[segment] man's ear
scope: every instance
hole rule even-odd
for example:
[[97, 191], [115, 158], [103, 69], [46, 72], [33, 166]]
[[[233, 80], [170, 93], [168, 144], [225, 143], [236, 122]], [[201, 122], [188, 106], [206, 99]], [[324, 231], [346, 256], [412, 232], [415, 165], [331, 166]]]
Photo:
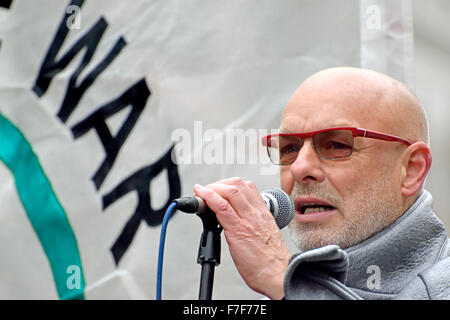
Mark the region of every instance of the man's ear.
[[407, 148], [402, 161], [402, 170], [401, 191], [403, 196], [407, 197], [416, 194], [421, 188], [430, 169], [432, 161], [431, 149], [423, 142], [416, 142]]

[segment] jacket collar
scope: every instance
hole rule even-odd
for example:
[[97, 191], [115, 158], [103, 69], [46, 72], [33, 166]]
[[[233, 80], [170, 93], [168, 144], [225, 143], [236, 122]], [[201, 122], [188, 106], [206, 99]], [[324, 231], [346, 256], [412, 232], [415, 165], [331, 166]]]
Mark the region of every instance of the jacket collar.
[[444, 226], [432, 211], [432, 196], [425, 189], [410, 208], [392, 224], [361, 243], [344, 250], [348, 253], [349, 265], [347, 279], [345, 284], [364, 298], [380, 298], [393, 296], [399, 293], [403, 287], [419, 273], [432, 265], [441, 258], [443, 245], [447, 239], [447, 234]]

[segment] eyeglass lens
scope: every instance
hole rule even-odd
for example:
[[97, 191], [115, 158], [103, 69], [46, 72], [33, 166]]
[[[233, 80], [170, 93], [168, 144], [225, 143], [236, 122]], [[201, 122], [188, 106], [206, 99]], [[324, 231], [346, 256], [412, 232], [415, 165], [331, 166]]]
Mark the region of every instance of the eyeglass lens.
[[[320, 133], [313, 136], [313, 146], [318, 156], [324, 159], [330, 160], [348, 157], [352, 154], [353, 148], [353, 135], [351, 131], [345, 130], [333, 130]], [[276, 164], [286, 165], [291, 164], [295, 161], [303, 144], [302, 138], [295, 136], [282, 135], [273, 137], [268, 145], [268, 152], [272, 162]]]

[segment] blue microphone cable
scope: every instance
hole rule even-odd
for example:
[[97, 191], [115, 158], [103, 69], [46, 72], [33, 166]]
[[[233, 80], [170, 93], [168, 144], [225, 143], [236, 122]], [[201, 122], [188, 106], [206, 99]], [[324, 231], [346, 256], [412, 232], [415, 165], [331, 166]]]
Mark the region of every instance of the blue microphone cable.
[[156, 296], [156, 300], [161, 300], [162, 282], [162, 278], [163, 260], [164, 252], [165, 238], [168, 222], [171, 216], [176, 209], [177, 205], [177, 202], [172, 202], [167, 209], [164, 216], [161, 229], [160, 241], [158, 257], [157, 275]]
[[164, 253], [165, 238], [167, 226], [170, 218], [175, 211], [179, 210], [183, 212], [192, 214], [197, 213], [205, 209], [205, 205], [202, 199], [197, 197], [191, 196], [176, 199], [170, 204], [165, 213], [162, 224], [161, 228], [160, 243], [158, 257], [157, 275], [156, 296], [156, 300], [161, 300], [162, 280], [163, 259]]

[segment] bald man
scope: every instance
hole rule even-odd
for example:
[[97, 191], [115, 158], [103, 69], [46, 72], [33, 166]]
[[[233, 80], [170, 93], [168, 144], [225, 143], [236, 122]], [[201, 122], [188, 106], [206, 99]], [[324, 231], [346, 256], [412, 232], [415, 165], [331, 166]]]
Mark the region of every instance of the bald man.
[[450, 247], [445, 227], [432, 211], [432, 198], [423, 186], [431, 165], [431, 153], [428, 144], [428, 130], [426, 116], [415, 96], [405, 85], [385, 75], [373, 71], [353, 68], [335, 68], [322, 71], [305, 80], [285, 106], [279, 134], [269, 136], [263, 139], [273, 163], [280, 165], [281, 188], [294, 200], [296, 213], [289, 226], [289, 233], [299, 250], [295, 255], [290, 254], [274, 221], [254, 184], [239, 178], [226, 179], [204, 187], [195, 185], [194, 194], [203, 198], [216, 215], [223, 228], [233, 260], [239, 272], [250, 288], [273, 299], [450, 299]]

